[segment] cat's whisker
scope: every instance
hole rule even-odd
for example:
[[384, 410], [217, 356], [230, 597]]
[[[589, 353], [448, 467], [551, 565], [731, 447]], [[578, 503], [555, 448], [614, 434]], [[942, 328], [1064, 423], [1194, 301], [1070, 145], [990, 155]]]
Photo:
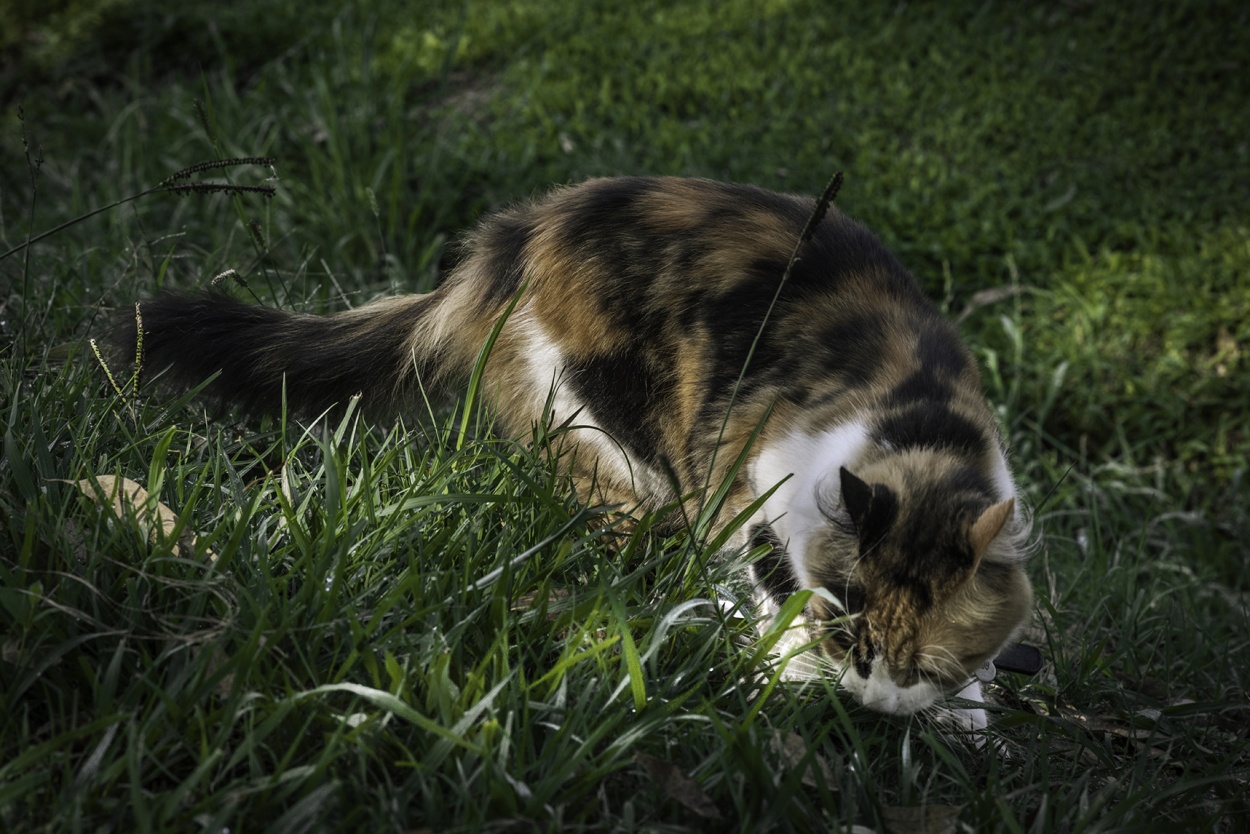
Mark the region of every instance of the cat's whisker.
[[967, 676], [962, 664], [958, 661], [950, 650], [940, 646], [926, 646], [925, 649], [935, 649], [942, 654], [935, 654], [922, 650], [917, 656], [926, 660], [933, 664], [937, 670], [937, 674], [941, 675], [945, 670], [950, 672], [944, 676], [955, 679]]
[[919, 652], [917, 656], [929, 661], [940, 669], [949, 669], [962, 670], [962, 666], [949, 650], [942, 649], [938, 647], [944, 654], [935, 654], [924, 651]]

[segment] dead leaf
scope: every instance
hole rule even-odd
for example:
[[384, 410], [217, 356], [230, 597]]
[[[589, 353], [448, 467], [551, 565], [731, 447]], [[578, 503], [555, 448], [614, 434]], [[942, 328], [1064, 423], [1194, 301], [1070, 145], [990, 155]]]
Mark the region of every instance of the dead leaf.
[[[110, 509], [120, 521], [136, 520], [148, 530], [149, 541], [153, 544], [171, 540], [178, 524], [178, 517], [169, 507], [153, 499], [142, 486], [128, 478], [108, 475], [100, 475], [95, 477], [71, 482], [85, 495], [99, 505]], [[184, 528], [175, 543], [181, 556], [187, 557], [193, 553], [196, 537], [193, 532]], [[209, 549], [204, 552], [210, 561], [216, 561], [216, 555]]]
[[[206, 677], [211, 677], [215, 675], [230, 662], [230, 657], [225, 651], [218, 647], [206, 648], [198, 651], [209, 651], [208, 666]], [[229, 698], [234, 685], [235, 676], [233, 671], [228, 671], [218, 682], [214, 688], [217, 695], [224, 700]]]
[[1094, 767], [1098, 765], [1100, 760], [1093, 752], [1084, 746], [1062, 738], [1053, 738], [1048, 742], [1051, 752], [1073, 754], [1078, 759], [1078, 763], [1086, 767]]
[[[545, 605], [549, 607], [554, 603], [566, 600], [572, 595], [570, 590], [558, 587], [554, 587], [540, 592], [533, 591], [524, 593], [517, 597], [510, 606], [510, 611], [521, 612], [537, 608], [541, 605]], [[557, 620], [557, 614], [548, 611], [547, 620]]]
[[802, 767], [801, 784], [813, 788], [818, 787], [815, 770], [819, 770], [825, 786], [836, 791], [833, 773], [826, 761], [818, 753], [812, 753], [809, 761], [805, 766], [804, 758], [808, 756], [808, 746], [804, 739], [796, 733], [788, 732], [775, 734], [770, 740], [770, 746], [781, 758], [788, 768], [792, 770]]
[[66, 518], [61, 526], [61, 530], [77, 564], [82, 565], [88, 561], [89, 555], [87, 539], [81, 526], [73, 518]]
[[1024, 293], [1027, 288], [1017, 285], [1008, 285], [982, 290], [973, 294], [964, 308], [955, 319], [956, 324], [960, 324], [978, 309], [1015, 297]]
[[1161, 731], [1155, 722], [1157, 718], [1142, 716], [1151, 722], [1149, 726], [1133, 726], [1120, 717], [1113, 715], [1096, 715], [1083, 712], [1070, 705], [1060, 705], [1059, 715], [1080, 725], [1092, 733], [1126, 739], [1136, 751], [1163, 760], [1170, 760], [1171, 756], [1167, 748], [1173, 739]]
[[886, 829], [889, 834], [953, 834], [956, 830], [959, 815], [963, 811], [963, 806], [924, 805], [913, 807], [887, 807], [882, 810]]
[[668, 796], [704, 819], [718, 820], [722, 817], [716, 805], [693, 778], [684, 773], [676, 766], [657, 757], [638, 751], [635, 755], [635, 762], [641, 766], [656, 783], [660, 785]]

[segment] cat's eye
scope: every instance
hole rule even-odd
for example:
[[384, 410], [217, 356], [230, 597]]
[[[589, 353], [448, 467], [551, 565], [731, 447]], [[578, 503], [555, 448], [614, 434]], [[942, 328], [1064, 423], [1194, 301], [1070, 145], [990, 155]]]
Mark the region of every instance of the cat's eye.
[[[863, 612], [866, 605], [866, 597], [863, 589], [857, 585], [845, 580], [837, 580], [824, 583], [820, 595], [825, 600], [828, 611], [826, 618], [831, 619], [848, 615], [855, 615]], [[826, 594], [833, 599], [827, 599]]]

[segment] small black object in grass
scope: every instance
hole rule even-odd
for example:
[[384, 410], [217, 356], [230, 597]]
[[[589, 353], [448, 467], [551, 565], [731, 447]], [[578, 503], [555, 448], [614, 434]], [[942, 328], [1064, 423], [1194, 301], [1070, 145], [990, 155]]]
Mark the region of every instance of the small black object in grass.
[[992, 663], [999, 669], [1029, 675], [1035, 675], [1042, 667], [1042, 653], [1037, 647], [1015, 642], [1006, 645]]

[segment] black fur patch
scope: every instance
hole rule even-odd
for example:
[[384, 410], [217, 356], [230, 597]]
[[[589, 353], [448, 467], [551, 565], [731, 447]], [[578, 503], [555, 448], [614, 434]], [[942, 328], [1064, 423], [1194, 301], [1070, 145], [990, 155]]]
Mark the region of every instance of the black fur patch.
[[777, 309], [766, 323], [764, 317], [775, 291], [775, 286], [767, 287], [758, 282], [743, 283], [729, 292], [704, 296], [699, 313], [703, 325], [712, 336], [713, 354], [710, 371], [708, 404], [714, 409], [719, 409], [741, 376], [740, 398], [756, 389], [765, 379], [784, 378], [791, 372], [798, 357], [780, 341], [777, 332], [781, 312]]
[[566, 365], [567, 382], [589, 409], [596, 422], [611, 434], [613, 438], [625, 446], [630, 455], [651, 464], [658, 464], [663, 457], [659, 427], [654, 417], [655, 411], [664, 407], [672, 396], [672, 383], [649, 372], [642, 352], [632, 349], [624, 352], [597, 355]]
[[622, 266], [619, 271], [601, 284], [597, 303], [604, 316], [612, 321], [617, 322], [639, 342], [654, 344], [661, 340], [668, 312], [657, 308], [650, 292], [649, 286], [655, 279], [654, 273], [648, 270], [646, 264], [636, 260], [631, 267]]
[[[561, 227], [565, 237], [573, 247], [591, 256], [612, 259], [617, 255], [629, 253], [632, 257], [646, 244], [638, 232], [646, 217], [637, 205], [640, 198], [654, 191], [660, 185], [656, 179], [644, 177], [623, 177], [585, 185], [571, 199], [561, 218]], [[616, 261], [609, 264], [616, 269], [627, 266], [630, 261]]]
[[689, 277], [698, 275], [700, 265], [713, 251], [714, 247], [701, 237], [695, 236], [685, 236], [670, 240], [667, 246], [667, 261], [670, 265], [671, 275], [686, 287], [691, 300], [686, 308], [677, 312], [684, 322], [693, 321], [689, 317], [694, 315], [697, 303], [694, 299], [699, 290], [688, 283]]
[[946, 407], [928, 402], [920, 402], [889, 414], [877, 422], [874, 428], [874, 439], [879, 443], [883, 442], [897, 449], [924, 448], [949, 450], [955, 453], [979, 456], [988, 451], [987, 437], [980, 427]]
[[847, 612], [851, 614], [858, 614], [865, 610], [866, 606], [866, 596], [863, 589], [853, 584], [849, 584], [842, 587], [842, 600], [846, 606]]
[[872, 383], [879, 375], [882, 357], [887, 347], [886, 318], [881, 314], [863, 313], [844, 317], [820, 331], [818, 346], [827, 370], [841, 379], [850, 387], [861, 387]]
[[853, 521], [860, 543], [860, 555], [865, 556], [881, 541], [893, 525], [898, 514], [899, 502], [893, 492], [883, 484], [868, 484], [842, 466], [840, 472], [842, 499]]
[[[197, 385], [220, 371], [206, 393], [241, 406], [250, 413], [276, 414], [282, 409], [284, 390], [288, 408], [295, 413], [314, 413], [332, 404], [344, 405], [351, 396], [362, 391], [374, 394], [370, 407], [388, 408], [391, 393], [402, 380], [402, 345], [422, 304], [399, 306], [366, 321], [300, 314], [248, 304], [218, 291], [189, 294], [166, 294], [142, 303], [144, 376], [165, 373], [164, 379], [185, 387]], [[117, 336], [120, 352], [133, 351], [137, 331], [133, 317], [127, 317]]]
[[943, 379], [923, 369], [910, 375], [894, 388], [890, 392], [886, 402], [887, 407], [896, 408], [918, 403], [943, 404], [950, 402], [954, 394], [954, 387]]
[[483, 237], [482, 247], [486, 254], [484, 267], [491, 279], [486, 298], [490, 304], [502, 304], [511, 299], [519, 290], [525, 267], [524, 251], [532, 236], [535, 228], [533, 221], [505, 215], [492, 220], [488, 233]]
[[714, 225], [740, 224], [750, 210], [761, 210], [787, 220], [795, 228], [795, 241], [815, 205], [815, 200], [793, 197], [748, 184], [711, 182], [706, 182], [711, 200], [705, 208], [704, 222]]
[[861, 677], [867, 679], [871, 673], [871, 666], [872, 662], [875, 657], [875, 650], [871, 643], [866, 640], [856, 642], [858, 643], [852, 648], [852, 658], [854, 667], [857, 674]]
[[752, 549], [766, 545], [771, 547], [754, 565], [755, 574], [759, 579], [770, 598], [779, 605], [800, 589], [787, 561], [784, 548], [772, 527], [766, 524], [757, 524], [750, 530], [750, 545]]
[[957, 337], [944, 322], [929, 322], [919, 330], [916, 352], [922, 371], [930, 375], [945, 378], [955, 378], [966, 372], [970, 367], [967, 355], [961, 346]]
[[666, 313], [648, 308], [647, 301], [653, 296], [655, 282], [660, 278], [657, 261], [657, 237], [649, 222], [649, 216], [639, 205], [639, 200], [662, 186], [658, 179], [643, 177], [624, 177], [586, 185], [570, 198], [569, 204], [561, 214], [560, 227], [562, 237], [596, 274], [599, 282], [598, 304], [605, 317], [617, 321], [641, 336], [654, 336], [662, 327]]
[[912, 277], [874, 234], [858, 223], [843, 215], [832, 212], [819, 226], [814, 235], [800, 251], [800, 261], [818, 265], [827, 272], [826, 279], [832, 288], [852, 276], [872, 276], [873, 284], [885, 290], [897, 300], [931, 309], [932, 305], [919, 289]]
[[963, 466], [950, 473], [940, 484], [937, 489], [947, 496], [963, 494], [973, 494], [984, 497], [986, 505], [997, 502], [994, 485], [988, 476], [977, 468], [969, 466]]
[[945, 566], [943, 559], [936, 556], [929, 560], [919, 560], [906, 571], [902, 571], [886, 576], [884, 581], [897, 590], [907, 595], [919, 613], [923, 613], [931, 608], [933, 604], [933, 600], [930, 582], [934, 576], [917, 568], [921, 564], [933, 564], [939, 566]]
[[[792, 309], [814, 297], [833, 293], [846, 272], [843, 264], [836, 260], [824, 261], [811, 257], [800, 257], [791, 269], [788, 279], [782, 284], [781, 280], [789, 263], [785, 260], [766, 257], [752, 260], [747, 269], [751, 284], [756, 285], [761, 296], [759, 300], [765, 309], [781, 287], [778, 299], [780, 309]], [[796, 228], [796, 240], [799, 232]]]

